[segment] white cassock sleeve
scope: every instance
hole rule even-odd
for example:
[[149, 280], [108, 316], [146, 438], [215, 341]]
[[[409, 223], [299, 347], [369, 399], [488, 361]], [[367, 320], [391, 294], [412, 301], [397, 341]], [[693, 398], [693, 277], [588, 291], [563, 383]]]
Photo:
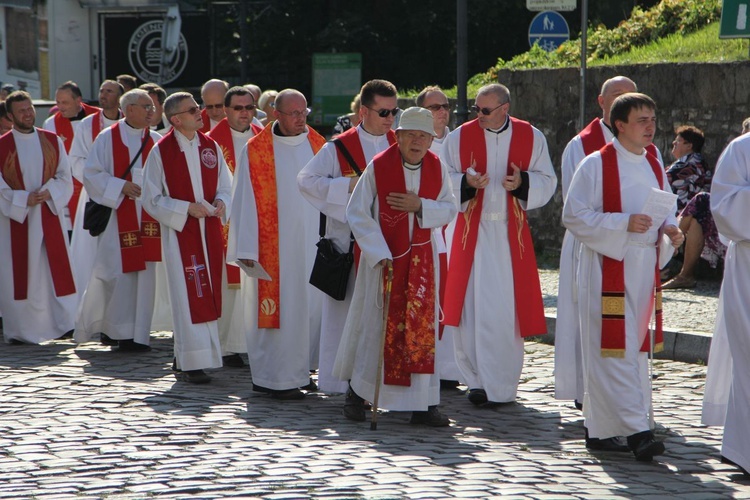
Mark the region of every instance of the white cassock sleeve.
[[75, 133], [69, 154], [69, 158], [72, 176], [80, 182], [83, 182], [84, 171], [87, 157], [92, 147], [92, 140], [91, 140], [93, 121], [97, 114], [92, 114], [82, 120]]
[[159, 146], [155, 145], [149, 153], [144, 172], [144, 177], [142, 193], [142, 204], [147, 213], [162, 224], [176, 231], [181, 231], [186, 223], [188, 215], [189, 202], [169, 197]]
[[421, 217], [417, 219], [421, 228], [439, 228], [444, 226], [451, 222], [455, 217], [457, 213], [457, 206], [452, 186], [450, 175], [445, 165], [441, 164], [442, 182], [440, 191], [436, 200], [422, 198], [422, 212]]
[[350, 178], [342, 176], [335, 145], [329, 141], [308, 163], [300, 172], [297, 177], [298, 186], [304, 198], [319, 211], [341, 222], [346, 222], [346, 209], [349, 198], [349, 190]]
[[226, 224], [230, 217], [232, 205], [232, 196], [233, 176], [225, 160], [220, 147], [216, 143], [216, 151], [219, 161], [219, 174], [217, 188], [214, 203], [218, 200], [221, 200], [225, 206], [225, 213], [222, 219], [222, 223]]
[[359, 246], [366, 263], [370, 268], [374, 268], [378, 263], [384, 259], [392, 260], [393, 257], [380, 229], [378, 218], [379, 213], [374, 169], [371, 162], [367, 167], [352, 193], [346, 212], [346, 216], [353, 234]]
[[240, 161], [235, 170], [231, 196], [232, 202], [227, 251], [227, 262], [235, 262], [242, 259], [258, 261], [259, 255], [258, 219], [256, 202], [250, 176], [250, 167], [246, 144], [240, 155]]
[[621, 260], [625, 257], [629, 237], [627, 230], [630, 214], [624, 213], [603, 213], [601, 167], [601, 155], [596, 151], [583, 160], [574, 174], [567, 195], [566, 201], [563, 208], [563, 224], [577, 239], [594, 251], [616, 260]]
[[85, 163], [83, 174], [83, 184], [90, 198], [100, 204], [117, 210], [124, 197], [122, 190], [126, 181], [113, 175], [114, 163], [112, 152], [112, 128], [101, 133], [94, 142]]
[[56, 215], [62, 214], [68, 203], [73, 193], [73, 185], [70, 167], [67, 154], [61, 139], [57, 137], [59, 156], [56, 174], [43, 185], [40, 190], [48, 190], [52, 198], [46, 202], [52, 212]]
[[719, 158], [711, 189], [711, 210], [719, 232], [731, 240], [739, 242], [750, 240], [750, 226], [744, 217], [750, 214], [750, 137], [742, 137], [732, 141]]
[[0, 212], [6, 217], [17, 222], [22, 223], [27, 217], [29, 209], [27, 205], [28, 199], [30, 192], [23, 190], [13, 190], [5, 181], [1, 174], [0, 176]]

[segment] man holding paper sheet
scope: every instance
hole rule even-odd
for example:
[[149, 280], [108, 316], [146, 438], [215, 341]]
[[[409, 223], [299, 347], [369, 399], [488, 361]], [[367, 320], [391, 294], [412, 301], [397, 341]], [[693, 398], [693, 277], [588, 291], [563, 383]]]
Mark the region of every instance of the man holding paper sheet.
[[256, 294], [243, 289], [243, 294], [248, 293], [245, 303], [252, 319], [247, 328], [247, 345], [254, 390], [281, 400], [302, 399], [306, 394], [299, 389], [316, 389], [309, 378], [310, 358], [311, 316], [319, 313], [320, 291], [308, 284], [314, 258], [318, 216], [307, 204], [297, 188], [297, 175], [325, 143], [325, 139], [305, 124], [309, 110], [304, 96], [296, 90], [286, 88], [277, 95], [273, 114], [276, 121], [250, 140], [240, 154], [234, 179], [232, 216], [226, 257], [229, 262], [239, 261], [251, 268], [259, 264], [269, 273], [271, 280], [258, 280]]
[[[97, 332], [106, 332], [110, 338], [116, 340], [120, 351], [147, 351], [150, 340], [151, 322], [154, 307], [156, 262], [161, 261], [161, 242], [158, 223], [141, 209], [141, 191], [144, 164], [153, 145], [160, 139], [160, 135], [150, 131], [149, 122], [154, 111], [151, 99], [146, 91], [135, 89], [123, 95], [120, 101], [125, 118], [99, 133], [88, 154], [83, 172], [83, 184], [89, 197], [97, 203], [113, 208], [105, 232], [96, 237], [98, 242], [91, 272], [78, 312], [74, 337], [77, 342], [89, 341]], [[131, 170], [125, 174], [132, 162]]]
[[656, 308], [655, 347], [661, 348], [661, 305], [659, 271], [669, 260], [684, 239], [672, 211], [664, 220], [644, 211], [653, 189], [664, 192], [668, 186], [662, 163], [645, 149], [652, 142], [656, 127], [655, 104], [647, 95], [627, 92], [614, 100], [610, 116], [615, 140], [582, 161], [572, 179], [563, 211], [563, 223], [582, 244], [577, 272], [579, 316], [581, 324], [584, 390], [583, 410], [588, 436], [604, 440], [616, 436], [627, 436], [628, 445], [638, 461], [648, 461], [664, 452], [664, 444], [655, 440], [649, 424], [650, 395], [648, 391], [647, 353], [650, 348], [649, 323]]
[[142, 201], [144, 209], [161, 224], [161, 233], [174, 328], [176, 367], [185, 381], [192, 383], [207, 383], [211, 380], [203, 369], [222, 367], [221, 350], [218, 335], [218, 319], [221, 314], [221, 286], [224, 264], [221, 230], [231, 198], [231, 175], [218, 145], [199, 131], [203, 124], [199, 108], [190, 93], [178, 92], [167, 97], [163, 109], [173, 128], [152, 149], [145, 168]]

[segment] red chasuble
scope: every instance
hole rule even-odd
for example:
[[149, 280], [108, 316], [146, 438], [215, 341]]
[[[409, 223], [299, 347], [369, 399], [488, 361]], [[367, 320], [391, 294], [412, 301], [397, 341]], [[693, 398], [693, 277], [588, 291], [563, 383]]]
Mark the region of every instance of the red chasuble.
[[[601, 356], [606, 357], [614, 357], [621, 358], [625, 356], [625, 294], [626, 296], [624, 262], [603, 256], [602, 269], [602, 325]], [[602, 159], [603, 193], [603, 213], [622, 213], [620, 180], [617, 153], [614, 145], [610, 143], [604, 146], [600, 151]], [[655, 352], [661, 351], [663, 347], [662, 314], [661, 307], [661, 283], [659, 269], [659, 247], [662, 234], [660, 230], [656, 245], [656, 264], [654, 272], [654, 293], [652, 304], [655, 308], [656, 325], [655, 332]], [[646, 156], [661, 189], [663, 189], [662, 167], [655, 155], [648, 150]], [[649, 339], [647, 335], [640, 350], [646, 352], [650, 350]]]
[[[236, 163], [236, 153], [231, 131], [227, 118], [224, 118], [206, 135], [215, 140], [220, 147], [225, 160], [231, 173], [234, 174]], [[228, 288], [233, 289], [240, 289], [240, 271], [239, 267], [227, 263], [226, 268]], [[229, 228], [229, 222], [223, 226], [222, 232], [225, 258], [226, 257]], [[251, 126], [254, 135], [259, 134], [263, 129], [251, 122]]]
[[[199, 219], [189, 216], [182, 231], [176, 232], [187, 289], [188, 300], [192, 323], [196, 324], [217, 320], [221, 314], [221, 288], [223, 261], [221, 238], [221, 222], [219, 217], [207, 217], [203, 219], [205, 224], [205, 240], [201, 234]], [[185, 154], [181, 151], [173, 128], [157, 143], [162, 160], [166, 182], [169, 189], [170, 197], [194, 203], [196, 202]], [[219, 177], [219, 159], [217, 155], [215, 142], [200, 132], [196, 132], [199, 143], [198, 153], [199, 157], [204, 200], [212, 204], [215, 200]], [[203, 246], [204, 241], [209, 255], [204, 255]]]
[[[143, 232], [144, 226], [143, 221], [147, 217], [149, 222], [157, 222], [141, 209], [142, 222], [139, 226], [136, 201], [125, 196], [116, 211], [123, 273], [142, 271], [146, 269], [146, 261], [161, 261], [160, 249], [153, 247], [157, 245], [149, 245], [148, 250], [144, 244]], [[131, 161], [129, 149], [126, 144], [122, 141], [120, 129], [121, 122], [117, 122], [111, 129], [114, 166], [114, 176], [121, 178]], [[145, 129], [141, 141], [148, 133], [148, 138], [141, 157], [142, 165], [145, 165], [146, 159], [154, 143], [149, 133], [149, 129]], [[130, 171], [125, 180], [132, 182]], [[158, 234], [149, 236], [149, 239], [159, 238]]]
[[[60, 223], [59, 217], [52, 212], [47, 202], [40, 203], [43, 237], [56, 296], [66, 296], [76, 292], [68, 252], [66, 235]], [[28, 219], [21, 223], [10, 219], [14, 296], [14, 300], [26, 300], [28, 292]], [[26, 190], [13, 133], [6, 133], [0, 139], [0, 166], [4, 180], [14, 190]], [[42, 186], [56, 175], [60, 153], [57, 137], [54, 133], [36, 128], [43, 156], [43, 165]]]
[[[409, 213], [392, 209], [385, 200], [388, 193], [407, 193], [401, 155], [398, 145], [393, 145], [373, 159], [379, 208], [379, 222], [381, 230], [393, 257], [393, 278], [387, 322], [384, 352], [384, 383], [393, 385], [410, 386], [412, 373], [434, 374], [435, 346], [435, 272], [430, 228], [420, 228], [415, 215], [411, 239], [409, 235]], [[437, 156], [429, 150], [421, 163], [419, 198], [436, 200], [442, 187], [441, 163]]]
[[[66, 118], [58, 110], [53, 119], [56, 133], [63, 141], [66, 153], [69, 153], [72, 146], [74, 135], [73, 127], [70, 119]], [[83, 184], [73, 177], [73, 183], [74, 187], [73, 194], [68, 204], [72, 224], [75, 219], [79, 197]], [[100, 108], [81, 103], [82, 108], [86, 116], [96, 113]]]
[[[276, 168], [273, 145], [273, 124], [268, 124], [262, 132], [249, 140], [247, 150], [249, 162], [249, 173], [256, 201], [258, 221], [259, 255], [258, 261], [266, 270], [271, 277], [270, 281], [258, 280], [258, 328], [280, 329], [280, 270], [278, 208], [276, 177]], [[325, 138], [308, 126], [308, 139], [314, 155], [325, 145]]]
[[[513, 275], [516, 316], [522, 338], [546, 334], [546, 322], [539, 278], [531, 235], [526, 215], [517, 198], [507, 192], [508, 235]], [[445, 316], [444, 325], [458, 326], [461, 316], [478, 237], [484, 190], [477, 190], [476, 196], [471, 200], [465, 212], [458, 215], [451, 248], [445, 299], [443, 306]], [[464, 172], [471, 166], [480, 174], [486, 173], [487, 163], [487, 153], [484, 132], [476, 119], [461, 126], [460, 141], [460, 161]], [[512, 128], [508, 159], [507, 174], [512, 175], [512, 163], [523, 171], [527, 171], [530, 165], [533, 147], [533, 129], [529, 123], [510, 117]]]

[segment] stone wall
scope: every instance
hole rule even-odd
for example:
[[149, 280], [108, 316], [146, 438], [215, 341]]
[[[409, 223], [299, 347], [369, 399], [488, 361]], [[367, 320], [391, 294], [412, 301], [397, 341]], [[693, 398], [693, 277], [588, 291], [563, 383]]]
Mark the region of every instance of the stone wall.
[[[590, 68], [587, 77], [586, 122], [601, 114], [597, 99], [601, 84], [607, 79], [617, 75], [627, 76], [636, 82], [640, 90], [653, 98], [657, 104], [657, 133], [654, 141], [661, 151], [667, 165], [672, 162], [671, 147], [675, 129], [682, 125], [694, 125], [705, 132], [704, 156], [712, 167], [729, 141], [739, 135], [742, 121], [750, 115], [750, 62], [732, 63], [684, 64], [664, 64]], [[514, 71], [500, 71], [499, 81], [507, 86], [511, 93], [511, 115], [529, 121], [543, 132], [547, 138], [550, 154], [558, 176], [558, 189], [548, 205], [528, 213], [537, 250], [560, 251], [564, 230], [560, 221], [562, 198], [559, 185], [561, 156], [567, 142], [577, 133], [579, 108], [579, 70], [575, 68]], [[409, 105], [407, 100], [400, 102], [401, 107]]]

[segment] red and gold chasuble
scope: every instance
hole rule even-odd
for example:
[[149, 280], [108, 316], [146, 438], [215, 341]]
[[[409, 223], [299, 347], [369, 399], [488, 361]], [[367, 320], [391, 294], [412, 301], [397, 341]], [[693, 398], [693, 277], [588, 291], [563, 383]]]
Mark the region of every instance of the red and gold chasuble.
[[[141, 223], [139, 226], [136, 201], [126, 196], [115, 211], [117, 219], [123, 273], [134, 272], [145, 270], [147, 261], [161, 261], [160, 240], [160, 231], [153, 235], [151, 230], [145, 239], [143, 230], [154, 223], [158, 229], [160, 225], [141, 208]], [[120, 129], [121, 122], [117, 122], [111, 129], [114, 166], [114, 176], [121, 178], [131, 161], [129, 149], [126, 144], [122, 141]], [[148, 129], [145, 129], [141, 141], [149, 134], [141, 156], [141, 165], [145, 165], [147, 156], [154, 144]], [[130, 171], [125, 180], [132, 182]], [[150, 240], [148, 245], [144, 244], [146, 239]]]
[[[64, 232], [58, 216], [53, 213], [46, 202], [40, 204], [43, 238], [56, 296], [66, 296], [76, 292], [67, 247], [67, 236]], [[28, 218], [22, 223], [10, 219], [14, 296], [14, 300], [26, 300], [28, 295], [28, 237]], [[14, 190], [26, 190], [13, 133], [6, 133], [0, 139], [0, 165], [4, 181]], [[43, 165], [42, 186], [56, 175], [60, 154], [57, 137], [54, 133], [36, 128], [43, 156]]]
[[[625, 356], [626, 343], [625, 318], [625, 277], [624, 262], [603, 256], [602, 269], [602, 326], [601, 353], [602, 357], [614, 357], [621, 358]], [[622, 213], [620, 181], [617, 153], [614, 145], [610, 143], [601, 148], [603, 187], [603, 213]], [[659, 268], [659, 249], [662, 232], [660, 230], [656, 245], [656, 263], [654, 273], [654, 292], [651, 305], [655, 308], [655, 352], [661, 351], [663, 347], [661, 284]], [[663, 189], [663, 169], [655, 155], [647, 148], [646, 157], [658, 182], [660, 189]], [[643, 352], [651, 350], [648, 334], [639, 350]]]
[[[205, 231], [205, 240], [201, 234], [199, 219], [189, 216], [182, 231], [176, 232], [186, 284], [188, 300], [192, 323], [196, 324], [217, 320], [221, 314], [221, 287], [223, 267], [223, 255], [221, 241], [221, 222], [219, 217], [204, 217]], [[195, 203], [196, 201], [185, 155], [180, 148], [173, 128], [157, 143], [162, 160], [166, 182], [172, 198]], [[210, 203], [214, 202], [218, 186], [220, 161], [217, 155], [215, 142], [200, 132], [196, 132], [199, 143], [198, 152], [204, 200]], [[204, 255], [203, 248], [204, 241], [209, 255]]]
[[[269, 123], [262, 132], [249, 140], [247, 150], [250, 168], [249, 174], [256, 201], [258, 221], [259, 261], [271, 277], [270, 281], [258, 280], [258, 328], [280, 329], [280, 266], [279, 243], [278, 204], [276, 177], [276, 168], [273, 144], [273, 123]], [[326, 142], [324, 137], [308, 126], [308, 139], [314, 155], [318, 152]]]
[[[66, 153], [69, 153], [72, 146], [74, 136], [74, 132], [71, 120], [65, 117], [58, 111], [54, 116], [53, 120], [56, 134], [62, 139]], [[83, 184], [73, 177], [73, 194], [68, 204], [72, 224], [75, 219], [79, 197]], [[96, 113], [100, 108], [81, 103], [82, 108], [86, 116]]]
[[[409, 236], [409, 213], [392, 209], [386, 201], [386, 196], [391, 192], [407, 193], [401, 153], [397, 145], [393, 145], [373, 158], [379, 209], [379, 222], [381, 231], [393, 257], [393, 278], [387, 322], [384, 349], [384, 384], [411, 386], [411, 373], [434, 374], [435, 348], [435, 271], [431, 239], [432, 229], [420, 227], [415, 216], [411, 240]], [[419, 198], [436, 200], [442, 187], [441, 163], [437, 156], [429, 150], [423, 159], [420, 176]]]
[[[236, 153], [231, 130], [227, 118], [224, 118], [209, 132], [205, 135], [215, 140], [220, 147], [225, 160], [231, 173], [234, 174], [236, 163]], [[226, 263], [227, 282], [229, 289], [240, 289], [240, 267]], [[224, 250], [224, 254], [226, 258], [229, 229], [229, 222], [223, 226], [222, 231]], [[251, 126], [254, 136], [258, 134], [264, 129], [251, 122]]]
[[[521, 207], [518, 200], [508, 191], [507, 196], [508, 232], [513, 278], [516, 315], [521, 337], [541, 335], [546, 333], [546, 322], [539, 278], [533, 245], [525, 211]], [[458, 215], [452, 243], [443, 309], [445, 315], [444, 324], [458, 327], [461, 316], [478, 237], [484, 191], [479, 189], [463, 214]], [[462, 172], [473, 166], [477, 173], [485, 174], [487, 167], [487, 153], [484, 132], [476, 119], [461, 126], [460, 143], [460, 157]], [[510, 164], [515, 164], [522, 171], [527, 171], [530, 165], [534, 141], [533, 129], [529, 123], [510, 117], [512, 128], [508, 159], [507, 175], [514, 173]]]

